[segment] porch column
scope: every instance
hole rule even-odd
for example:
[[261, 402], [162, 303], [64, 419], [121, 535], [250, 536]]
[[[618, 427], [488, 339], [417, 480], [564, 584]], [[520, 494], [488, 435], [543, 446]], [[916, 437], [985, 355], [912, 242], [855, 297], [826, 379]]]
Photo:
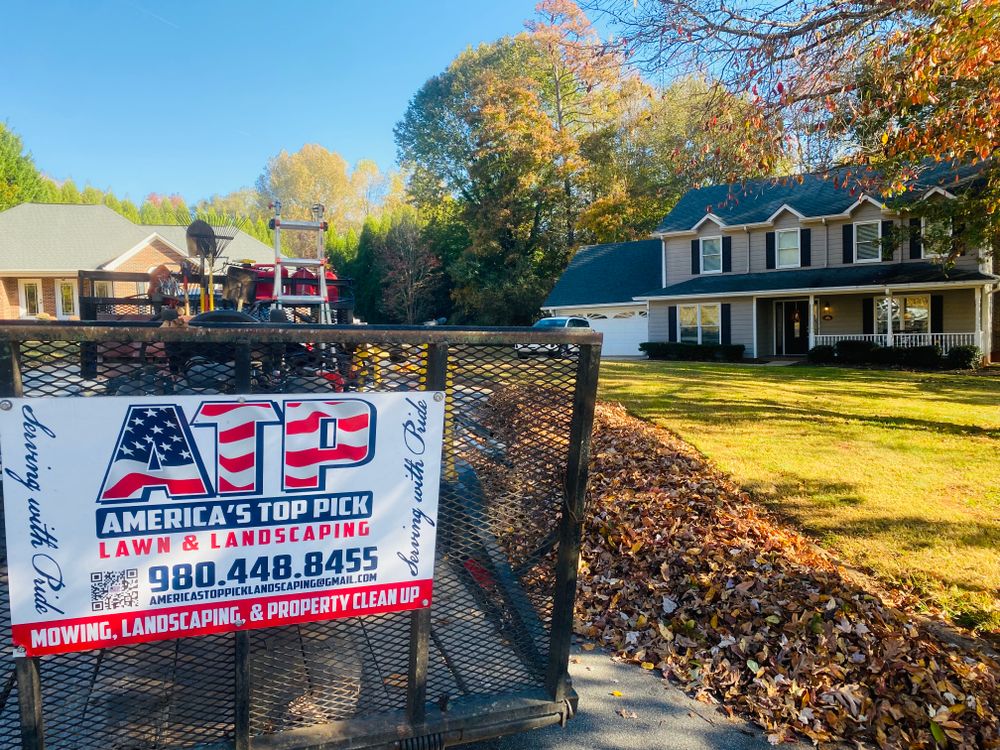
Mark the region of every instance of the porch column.
[[759, 357], [758, 350], [758, 341], [757, 318], [757, 298], [755, 295], [752, 299], [752, 333], [753, 355], [755, 359]]
[[[886, 289], [885, 294], [887, 313], [887, 337], [886, 346], [889, 347], [893, 346], [893, 315], [892, 296], [890, 291]], [[877, 335], [877, 309], [875, 313], [876, 331]]]
[[814, 348], [815, 344], [815, 310], [814, 306], [815, 302], [815, 298], [814, 294], [809, 294], [808, 311], [808, 347], [810, 350]]
[[974, 290], [974, 299], [975, 337], [974, 342], [981, 352], [987, 353], [984, 345], [983, 336], [982, 290]]

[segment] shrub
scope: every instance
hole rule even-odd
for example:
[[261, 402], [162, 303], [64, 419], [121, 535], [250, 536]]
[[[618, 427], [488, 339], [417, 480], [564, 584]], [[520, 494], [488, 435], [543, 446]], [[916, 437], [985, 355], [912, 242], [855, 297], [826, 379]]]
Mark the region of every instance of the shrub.
[[835, 350], [833, 346], [827, 345], [819, 345], [814, 347], [807, 353], [807, 357], [810, 362], [818, 364], [829, 364], [835, 362]]
[[745, 349], [744, 345], [716, 345], [669, 342], [645, 342], [640, 344], [639, 348], [648, 355], [650, 359], [678, 361], [739, 361], [742, 357]]
[[837, 360], [844, 363], [851, 364], [859, 364], [871, 362], [873, 352], [877, 347], [873, 342], [862, 340], [842, 340], [837, 342], [835, 348]]
[[950, 348], [945, 361], [948, 368], [953, 369], [976, 369], [981, 365], [982, 357], [982, 353], [979, 347], [971, 345], [963, 345]]
[[885, 365], [903, 365], [906, 355], [907, 349], [902, 347], [874, 347], [871, 352], [870, 361], [876, 364]]
[[743, 359], [745, 348], [743, 344], [731, 345], [722, 345], [711, 347], [714, 351], [714, 358], [721, 361], [737, 362]]
[[925, 369], [932, 369], [941, 367], [943, 363], [940, 346], [936, 344], [931, 345], [901, 348], [901, 353], [898, 358], [898, 362], [901, 366]]

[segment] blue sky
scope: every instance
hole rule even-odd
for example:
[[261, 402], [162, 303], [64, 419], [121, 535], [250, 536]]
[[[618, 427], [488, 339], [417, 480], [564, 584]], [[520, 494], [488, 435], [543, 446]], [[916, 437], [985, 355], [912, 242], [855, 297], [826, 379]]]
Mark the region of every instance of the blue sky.
[[40, 169], [60, 180], [71, 176], [81, 188], [86, 183], [140, 200], [149, 192], [180, 193], [190, 202], [252, 184], [270, 155], [314, 141], [339, 152], [350, 162], [370, 157], [386, 168], [396, 163], [392, 129], [417, 89], [464, 48], [521, 30], [536, 0], [387, 0], [310, 2], [95, 0], [20, 0], [5, 7], [3, 40], [0, 46], [0, 118], [21, 135]]

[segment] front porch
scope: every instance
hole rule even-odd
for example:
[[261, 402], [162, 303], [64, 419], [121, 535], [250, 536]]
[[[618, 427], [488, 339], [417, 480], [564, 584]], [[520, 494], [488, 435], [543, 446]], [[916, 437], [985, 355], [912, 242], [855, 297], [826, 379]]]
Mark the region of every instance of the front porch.
[[912, 347], [938, 345], [941, 349], [942, 354], [946, 355], [951, 348], [957, 346], [978, 346], [982, 351], [983, 347], [978, 342], [980, 336], [975, 332], [961, 332], [957, 333], [897, 333], [875, 334], [815, 334], [813, 346], [835, 346], [837, 342], [847, 340], [868, 341], [880, 347]]
[[937, 345], [944, 356], [956, 346], [977, 346], [984, 354], [989, 354], [990, 308], [988, 290], [983, 287], [956, 288], [944, 285], [923, 289], [887, 289], [847, 293], [823, 291], [792, 296], [758, 296], [753, 299], [755, 350], [758, 356], [802, 356], [815, 346], [833, 346], [844, 340], [867, 341], [882, 347], [915, 347]]

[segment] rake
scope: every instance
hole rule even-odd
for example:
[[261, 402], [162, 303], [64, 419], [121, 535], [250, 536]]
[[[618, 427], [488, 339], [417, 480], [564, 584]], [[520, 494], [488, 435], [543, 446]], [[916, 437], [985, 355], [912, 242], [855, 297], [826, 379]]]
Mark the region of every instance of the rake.
[[[202, 282], [203, 293], [207, 299], [202, 311], [214, 309], [214, 267], [226, 248], [238, 235], [246, 221], [246, 217], [219, 216], [211, 223], [201, 219], [193, 221], [187, 228], [186, 236], [189, 255], [198, 257], [200, 261], [200, 271]], [[207, 270], [207, 283], [205, 282]]]

